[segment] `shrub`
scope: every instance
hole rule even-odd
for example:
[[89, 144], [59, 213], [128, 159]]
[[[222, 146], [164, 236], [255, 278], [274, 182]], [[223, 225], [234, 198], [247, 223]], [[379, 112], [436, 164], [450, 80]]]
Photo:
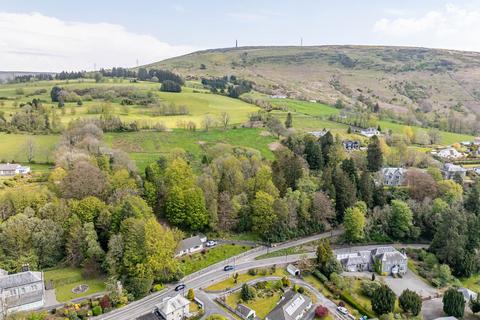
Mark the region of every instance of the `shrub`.
[[163, 285], [161, 284], [155, 284], [152, 289], [154, 292], [157, 292], [163, 289]]
[[416, 316], [420, 313], [421, 309], [422, 303], [421, 297], [415, 292], [408, 289], [407, 289], [402, 292], [402, 293], [399, 298], [399, 303], [401, 308], [406, 312], [408, 312], [415, 316]]
[[188, 290], [187, 297], [190, 301], [194, 301], [195, 299], [195, 294], [193, 289], [191, 288]]
[[329, 311], [327, 307], [320, 305], [316, 307], [315, 312], [315, 316], [319, 318], [325, 318], [327, 315], [328, 317]]
[[92, 311], [93, 315], [96, 316], [101, 315], [103, 312], [102, 308], [100, 307], [102, 306], [97, 306], [93, 308]]
[[249, 269], [248, 272], [249, 275], [252, 276], [256, 276], [257, 274], [257, 270], [255, 269]]
[[453, 288], [449, 288], [446, 292], [442, 300], [443, 304], [443, 310], [447, 315], [456, 317], [457, 318], [462, 318], [464, 314], [465, 305], [465, 301], [462, 293]]
[[244, 301], [248, 301], [254, 299], [255, 297], [255, 292], [253, 288], [252, 288], [247, 284], [243, 284], [240, 295], [242, 300]]
[[282, 285], [285, 287], [289, 287], [291, 284], [290, 280], [286, 277], [283, 277], [282, 280]]
[[383, 284], [378, 288], [375, 291], [372, 297], [372, 310], [379, 315], [385, 314], [393, 312], [395, 304], [396, 298], [395, 294], [387, 285]]
[[303, 294], [305, 292], [305, 288], [301, 286], [298, 288], [298, 293]]
[[100, 299], [99, 304], [102, 308], [103, 309], [108, 309], [112, 307], [112, 304], [109, 296], [107, 295], [105, 295]]
[[364, 281], [366, 280], [362, 281], [360, 286], [361, 292], [361, 293], [367, 297], [371, 298], [373, 295], [376, 289], [377, 289], [380, 287], [380, 283], [379, 282], [371, 281]]

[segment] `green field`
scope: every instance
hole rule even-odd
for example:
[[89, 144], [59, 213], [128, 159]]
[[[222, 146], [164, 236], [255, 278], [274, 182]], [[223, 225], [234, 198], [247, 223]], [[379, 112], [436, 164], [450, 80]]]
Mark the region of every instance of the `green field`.
[[251, 247], [231, 244], [224, 244], [207, 250], [205, 253], [199, 253], [189, 256], [181, 257], [180, 267], [184, 274], [188, 275], [216, 263], [230, 258], [251, 249]]
[[241, 146], [254, 149], [259, 150], [264, 157], [268, 159], [273, 159], [273, 154], [268, 148], [268, 144], [276, 140], [274, 137], [261, 135], [262, 129], [237, 128], [224, 131], [217, 129], [206, 132], [202, 130], [193, 132], [184, 130], [174, 130], [170, 132], [148, 132], [150, 131], [127, 133], [109, 133], [105, 135], [105, 141], [113, 147], [123, 150], [128, 153], [136, 163], [139, 170], [143, 170], [145, 166], [157, 160], [160, 155], [167, 155], [173, 150], [179, 148], [183, 149], [193, 155], [195, 160], [201, 160], [202, 151], [218, 143], [222, 143], [229, 144], [233, 146]]
[[0, 132], [0, 162], [19, 162], [23, 163], [27, 162], [27, 159], [25, 147], [28, 139], [32, 139], [34, 142], [34, 161], [40, 163], [50, 162], [53, 161], [53, 151], [59, 139], [59, 135], [39, 135], [17, 134], [8, 134]]
[[[108, 105], [114, 115], [118, 115], [123, 121], [128, 122], [138, 121], [141, 125], [153, 125], [157, 123], [162, 123], [168, 128], [176, 128], [181, 121], [193, 121], [200, 129], [204, 116], [209, 115], [218, 122], [221, 112], [228, 112], [231, 124], [238, 124], [246, 122], [250, 113], [258, 112], [259, 108], [255, 106], [239, 100], [220, 95], [211, 94], [207, 91], [185, 87], [181, 93], [159, 92], [160, 83], [144, 82], [130, 83], [126, 80], [109, 79], [104, 83], [95, 83], [90, 80], [85, 80], [40, 82], [0, 85], [0, 97], [8, 99], [0, 101], [0, 111], [4, 111], [7, 118], [11, 117], [18, 109], [18, 104], [28, 102], [35, 98], [41, 99], [46, 106], [56, 107], [56, 103], [51, 103], [50, 90], [55, 84], [67, 89], [80, 89], [92, 87], [101, 88], [130, 87], [144, 93], [151, 92], [162, 102], [172, 103], [176, 106], [186, 106], [189, 111], [189, 115], [165, 116], [157, 116], [152, 113], [152, 107], [139, 105], [123, 106], [118, 102], [106, 102], [100, 99], [96, 99], [92, 101], [83, 101], [83, 105], [79, 106], [74, 102], [65, 103], [65, 115], [57, 109], [57, 114], [60, 118], [62, 123], [67, 124], [71, 121], [80, 117], [95, 118], [100, 115], [87, 113], [90, 107]], [[45, 89], [46, 93], [34, 94], [36, 90]], [[21, 88], [22, 94], [16, 93]]]
[[269, 102], [273, 105], [279, 107], [284, 107], [289, 111], [312, 116], [317, 117], [323, 117], [327, 116], [340, 114], [340, 110], [331, 106], [325, 104], [312, 102], [289, 99], [270, 99]]
[[[82, 273], [82, 269], [66, 267], [68, 268], [57, 268], [48, 270], [44, 272], [45, 282], [53, 281], [54, 289], [55, 287], [56, 299], [60, 302], [66, 302], [70, 300], [105, 291], [105, 279], [102, 278], [90, 279], [85, 278]], [[85, 284], [88, 285], [88, 289], [85, 293], [77, 294], [73, 293], [72, 289], [81, 284]]]

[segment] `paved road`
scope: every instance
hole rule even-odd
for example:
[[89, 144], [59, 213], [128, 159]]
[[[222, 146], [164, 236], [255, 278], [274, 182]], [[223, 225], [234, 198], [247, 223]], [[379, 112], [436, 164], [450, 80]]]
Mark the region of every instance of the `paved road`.
[[196, 294], [196, 298], [203, 302], [204, 304], [205, 315], [201, 318], [204, 319], [210, 315], [215, 314], [219, 314], [230, 320], [235, 320], [231, 315], [226, 312], [223, 308], [214, 301], [215, 297], [215, 296], [200, 290], [197, 290]]
[[[303, 255], [296, 255], [259, 260], [255, 260], [255, 258], [264, 254], [280, 250], [286, 248], [293, 247], [321, 239], [342, 234], [343, 230], [336, 230], [280, 244], [273, 248], [263, 247], [251, 250], [237, 259], [233, 259], [236, 266], [236, 272], [241, 272], [253, 268], [258, 268], [294, 262], [300, 260]], [[122, 308], [114, 310], [110, 312], [92, 319], [101, 320], [130, 320], [150, 312], [154, 310], [155, 306], [165, 298], [176, 294], [172, 286], [161, 291], [154, 293], [142, 299], [133, 302]], [[207, 286], [217, 281], [224, 274], [223, 267], [224, 264], [220, 263], [209, 267], [196, 274], [188, 276], [184, 282], [188, 288], [196, 289]], [[315, 253], [311, 253], [308, 257], [313, 257]]]

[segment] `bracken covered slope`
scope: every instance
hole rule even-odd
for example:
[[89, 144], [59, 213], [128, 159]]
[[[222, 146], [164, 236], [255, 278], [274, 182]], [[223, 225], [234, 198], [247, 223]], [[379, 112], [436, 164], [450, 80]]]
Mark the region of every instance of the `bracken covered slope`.
[[285, 94], [293, 98], [313, 99], [332, 104], [339, 99], [347, 103], [354, 103], [358, 100], [368, 99], [378, 102], [384, 108], [390, 108], [400, 112], [413, 108], [428, 112], [435, 110], [442, 113], [452, 109], [469, 115], [480, 112], [480, 53], [421, 48], [366, 46], [316, 46], [312, 47], [247, 47], [205, 50], [151, 64], [148, 68], [166, 68], [176, 71], [184, 76], [193, 78], [231, 75], [255, 81], [257, 90], [267, 93]]

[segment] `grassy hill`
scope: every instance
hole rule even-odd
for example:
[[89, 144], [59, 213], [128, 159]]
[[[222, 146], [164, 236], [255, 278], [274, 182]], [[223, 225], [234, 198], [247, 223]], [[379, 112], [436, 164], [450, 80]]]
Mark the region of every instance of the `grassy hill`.
[[453, 108], [467, 117], [474, 112], [480, 112], [480, 53], [420, 48], [361, 46], [317, 46], [313, 47], [251, 47], [220, 49], [202, 51], [158, 62], [147, 66], [151, 68], [165, 68], [176, 71], [186, 77], [194, 78], [233, 75], [252, 80], [256, 83], [257, 90], [267, 93], [278, 93], [305, 100], [315, 99], [330, 104], [339, 99], [352, 104], [360, 99], [366, 98], [378, 101], [381, 107], [403, 112], [411, 108], [429, 112], [433, 110], [444, 113]]

